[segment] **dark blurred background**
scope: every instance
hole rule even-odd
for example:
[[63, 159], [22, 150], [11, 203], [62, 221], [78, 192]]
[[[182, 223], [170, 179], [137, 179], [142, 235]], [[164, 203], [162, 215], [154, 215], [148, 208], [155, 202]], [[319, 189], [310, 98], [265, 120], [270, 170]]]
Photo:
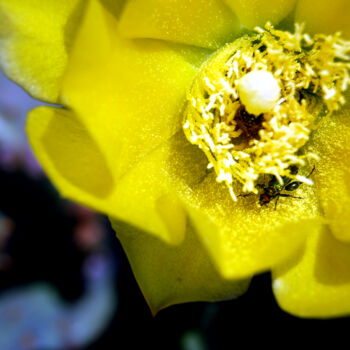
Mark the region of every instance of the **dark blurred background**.
[[341, 344], [350, 323], [347, 317], [330, 320], [301, 319], [288, 315], [279, 309], [272, 294], [270, 274], [255, 276], [247, 293], [236, 300], [217, 303], [192, 303], [174, 306], [161, 311], [153, 317], [135, 281], [127, 260], [106, 218], [72, 202], [62, 199], [44, 174], [30, 151], [24, 130], [25, 117], [28, 110], [39, 104], [0, 73], [0, 350], [119, 349], [140, 348], [194, 350], [232, 349], [243, 344], [249, 347], [254, 344], [283, 347], [289, 345], [304, 346], [308, 343], [316, 346], [331, 338], [333, 345]]

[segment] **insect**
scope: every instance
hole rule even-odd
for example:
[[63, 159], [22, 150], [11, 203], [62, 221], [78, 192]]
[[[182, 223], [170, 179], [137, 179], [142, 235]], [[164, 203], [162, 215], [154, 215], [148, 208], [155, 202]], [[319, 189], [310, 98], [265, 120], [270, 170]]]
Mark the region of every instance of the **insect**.
[[[276, 197], [275, 208], [276, 211], [278, 201], [280, 197], [286, 197], [293, 198], [302, 199], [302, 197], [298, 197], [290, 194], [282, 193], [280, 192], [285, 191], [291, 192], [297, 190], [303, 182], [299, 181], [294, 181], [290, 177], [286, 176], [282, 176], [283, 185], [281, 184], [275, 176], [271, 174], [271, 178], [267, 186], [261, 185], [257, 185], [264, 191], [260, 194], [259, 201], [260, 206], [266, 205], [272, 201]], [[299, 170], [296, 165], [292, 165], [288, 168], [291, 175], [296, 175]], [[307, 177], [311, 176], [315, 168], [315, 165], [310, 173]]]

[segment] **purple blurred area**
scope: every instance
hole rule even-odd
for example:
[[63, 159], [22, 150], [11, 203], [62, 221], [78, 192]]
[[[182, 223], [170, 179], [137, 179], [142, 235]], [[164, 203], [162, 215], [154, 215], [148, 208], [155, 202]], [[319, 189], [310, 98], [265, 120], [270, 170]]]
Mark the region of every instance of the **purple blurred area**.
[[0, 350], [84, 349], [101, 335], [110, 323], [115, 313], [117, 304], [117, 291], [115, 285], [117, 270], [116, 259], [108, 244], [110, 231], [106, 227], [106, 220], [95, 213], [78, 205], [61, 199], [44, 175], [30, 149], [25, 132], [25, 122], [27, 111], [43, 103], [31, 99], [23, 90], [0, 73]]
[[0, 70], [0, 164], [8, 169], [14, 169], [18, 167], [22, 168], [33, 174], [39, 173], [41, 169], [32, 152], [28, 144], [27, 137], [25, 131], [25, 125], [26, 115], [29, 110], [43, 103], [41, 103], [33, 99], [23, 90], [14, 83], [5, 77], [5, 76]]

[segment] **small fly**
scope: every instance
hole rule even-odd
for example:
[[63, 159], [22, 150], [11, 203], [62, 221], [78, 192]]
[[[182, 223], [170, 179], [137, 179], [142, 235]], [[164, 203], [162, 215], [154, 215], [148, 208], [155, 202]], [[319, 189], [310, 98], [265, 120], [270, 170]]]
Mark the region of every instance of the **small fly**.
[[[282, 193], [280, 192], [285, 191], [292, 192], [298, 189], [303, 182], [299, 181], [295, 181], [287, 176], [282, 176], [282, 185], [275, 176], [271, 174], [271, 178], [267, 186], [262, 185], [258, 185], [263, 191], [259, 197], [259, 205], [261, 206], [266, 205], [272, 201], [276, 197], [275, 208], [276, 211], [278, 201], [280, 197], [286, 197], [291, 198], [302, 199], [302, 197], [295, 196], [291, 194]], [[296, 175], [299, 170], [296, 165], [292, 165], [288, 168], [291, 175]], [[310, 173], [307, 177], [311, 176], [315, 168], [315, 165]]]

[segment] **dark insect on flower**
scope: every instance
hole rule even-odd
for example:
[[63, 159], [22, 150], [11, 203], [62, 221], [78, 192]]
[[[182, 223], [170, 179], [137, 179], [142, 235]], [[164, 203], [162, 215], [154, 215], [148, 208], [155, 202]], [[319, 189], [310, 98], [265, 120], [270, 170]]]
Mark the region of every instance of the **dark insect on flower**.
[[[282, 176], [282, 185], [275, 176], [271, 174], [271, 178], [267, 186], [261, 185], [256, 186], [262, 188], [263, 192], [260, 194], [259, 201], [260, 206], [266, 205], [272, 201], [276, 197], [275, 208], [276, 211], [278, 200], [281, 197], [286, 197], [293, 198], [302, 199], [302, 197], [295, 196], [290, 194], [282, 193], [280, 192], [285, 191], [291, 192], [297, 190], [303, 182], [299, 181], [294, 181], [290, 177], [286, 176]], [[296, 165], [292, 165], [288, 167], [291, 175], [296, 175], [299, 170]], [[310, 173], [307, 177], [311, 176], [315, 168], [315, 165]]]

